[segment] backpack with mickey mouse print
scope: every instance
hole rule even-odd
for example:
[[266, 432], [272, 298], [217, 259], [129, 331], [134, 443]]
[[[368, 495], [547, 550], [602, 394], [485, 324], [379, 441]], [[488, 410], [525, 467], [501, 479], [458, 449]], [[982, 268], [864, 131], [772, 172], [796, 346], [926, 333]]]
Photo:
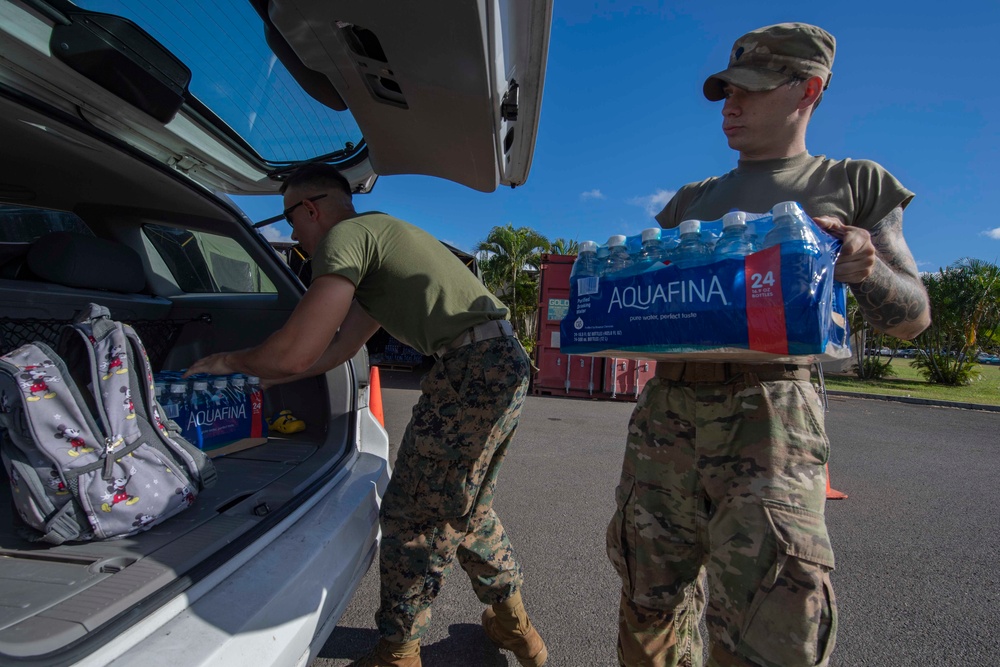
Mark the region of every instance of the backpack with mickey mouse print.
[[32, 528], [30, 538], [58, 545], [66, 541], [119, 538], [145, 530], [189, 507], [200, 491], [215, 482], [215, 469], [206, 455], [166, 426], [155, 398], [152, 370], [140, 338], [131, 327], [111, 319], [108, 309], [91, 303], [73, 324], [64, 328], [57, 354], [42, 342], [29, 343], [0, 358], [0, 454], [8, 474], [18, 514]]

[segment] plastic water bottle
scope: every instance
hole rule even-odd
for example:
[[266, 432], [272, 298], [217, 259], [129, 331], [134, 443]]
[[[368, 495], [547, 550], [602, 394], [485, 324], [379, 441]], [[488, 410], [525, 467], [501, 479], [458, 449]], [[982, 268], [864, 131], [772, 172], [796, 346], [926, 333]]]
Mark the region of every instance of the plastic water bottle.
[[712, 259], [711, 254], [701, 238], [701, 222], [697, 220], [686, 220], [681, 222], [679, 226], [680, 236], [680, 242], [673, 254], [672, 262], [681, 268], [688, 268], [709, 263]]
[[190, 401], [191, 405], [196, 409], [206, 409], [212, 405], [212, 395], [209, 391], [209, 382], [205, 379], [195, 379], [192, 383], [192, 391]]
[[633, 273], [640, 273], [647, 270], [657, 263], [664, 259], [663, 246], [660, 239], [661, 235], [661, 229], [656, 227], [643, 230], [641, 235], [642, 241], [642, 245], [633, 262]]
[[771, 209], [774, 225], [764, 238], [763, 247], [768, 248], [780, 244], [782, 254], [795, 253], [819, 256], [820, 252], [818, 239], [810, 223], [805, 219], [803, 211], [795, 201], [778, 203]]
[[211, 401], [217, 406], [229, 406], [232, 402], [232, 398], [229, 389], [229, 384], [227, 376], [217, 376], [212, 379], [212, 384]]
[[599, 283], [598, 278], [600, 274], [600, 261], [597, 255], [598, 247], [596, 242], [590, 241], [580, 242], [577, 259], [575, 260], [571, 270], [570, 283], [576, 286], [578, 296], [584, 296], [597, 293]]
[[795, 304], [801, 299], [808, 299], [815, 279], [815, 259], [820, 256], [820, 251], [818, 238], [810, 222], [806, 220], [804, 213], [796, 202], [782, 202], [772, 208], [774, 227], [766, 234], [763, 244], [764, 248], [779, 246], [782, 259], [782, 290], [786, 306]]
[[246, 400], [246, 378], [240, 374], [231, 375], [229, 380], [232, 394], [235, 399], [241, 402]]
[[174, 382], [169, 385], [169, 391], [164, 406], [164, 413], [168, 419], [177, 420], [183, 411], [187, 409], [188, 403], [188, 383], [183, 382]]
[[250, 403], [247, 391], [246, 380], [245, 375], [237, 374], [230, 377], [230, 390], [235, 405], [243, 407], [238, 412], [249, 415], [250, 411], [247, 409]]
[[574, 262], [570, 275], [571, 279], [581, 278], [594, 277], [599, 275], [599, 269], [597, 253], [598, 248], [597, 243], [590, 241], [584, 241], [579, 244], [579, 250], [577, 258]]
[[746, 215], [743, 211], [735, 211], [726, 214], [723, 218], [723, 232], [714, 249], [714, 260], [730, 258], [741, 258], [753, 251], [747, 234]]
[[608, 241], [608, 256], [604, 266], [603, 275], [609, 278], [621, 277], [631, 265], [631, 260], [626, 245], [626, 236], [622, 235], [612, 235]]
[[260, 381], [258, 377], [254, 376], [246, 376], [246, 393], [249, 400], [249, 405], [247, 413], [250, 417], [250, 437], [254, 438], [259, 437], [267, 437], [268, 433], [267, 422], [263, 415], [263, 392], [260, 386]]
[[183, 430], [200, 449], [204, 449], [205, 442], [203, 427], [209, 411], [213, 406], [213, 397], [209, 389], [208, 379], [195, 379], [192, 383], [192, 392], [190, 400], [190, 413]]
[[609, 252], [607, 245], [599, 245], [596, 253], [598, 269], [598, 275], [603, 275]]

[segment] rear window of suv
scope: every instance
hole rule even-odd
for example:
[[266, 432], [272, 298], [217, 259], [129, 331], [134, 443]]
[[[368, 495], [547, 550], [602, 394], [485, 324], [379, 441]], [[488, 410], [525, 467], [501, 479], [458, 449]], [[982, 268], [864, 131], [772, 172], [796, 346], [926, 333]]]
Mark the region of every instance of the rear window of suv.
[[350, 111], [336, 111], [314, 99], [301, 88], [274, 53], [268, 43], [264, 25], [254, 8], [267, 2], [239, 0], [214, 0], [210, 2], [164, 2], [157, 0], [75, 0], [75, 4], [94, 11], [110, 13], [134, 21], [192, 70], [190, 92], [217, 115], [264, 159], [275, 166], [343, 151], [351, 152], [362, 143], [362, 133]]

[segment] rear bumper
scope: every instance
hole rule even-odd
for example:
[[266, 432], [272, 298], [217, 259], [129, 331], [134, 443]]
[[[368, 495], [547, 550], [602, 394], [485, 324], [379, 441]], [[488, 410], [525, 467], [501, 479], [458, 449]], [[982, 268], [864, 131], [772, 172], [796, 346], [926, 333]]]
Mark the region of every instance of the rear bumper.
[[265, 537], [221, 568], [217, 576], [208, 577], [194, 586], [188, 592], [119, 636], [116, 640], [77, 664], [88, 667], [97, 665], [169, 667], [205, 665], [243, 667], [250, 665], [294, 665], [308, 663], [311, 652], [322, 646], [353, 595], [374, 558], [377, 549], [379, 503], [390, 474], [384, 457], [362, 452], [357, 454], [327, 490], [295, 512]]

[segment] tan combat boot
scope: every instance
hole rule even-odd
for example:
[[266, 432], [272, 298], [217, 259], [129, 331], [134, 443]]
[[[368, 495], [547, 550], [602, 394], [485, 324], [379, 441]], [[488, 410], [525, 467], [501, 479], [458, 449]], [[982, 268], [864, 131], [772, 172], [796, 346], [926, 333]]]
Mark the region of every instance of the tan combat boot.
[[371, 653], [350, 665], [350, 667], [422, 667], [419, 649], [419, 639], [403, 643], [390, 642], [381, 638]]
[[487, 635], [496, 646], [512, 652], [522, 667], [541, 667], [547, 661], [547, 649], [541, 637], [529, 621], [519, 591], [506, 601], [487, 608], [482, 614], [482, 624]]

